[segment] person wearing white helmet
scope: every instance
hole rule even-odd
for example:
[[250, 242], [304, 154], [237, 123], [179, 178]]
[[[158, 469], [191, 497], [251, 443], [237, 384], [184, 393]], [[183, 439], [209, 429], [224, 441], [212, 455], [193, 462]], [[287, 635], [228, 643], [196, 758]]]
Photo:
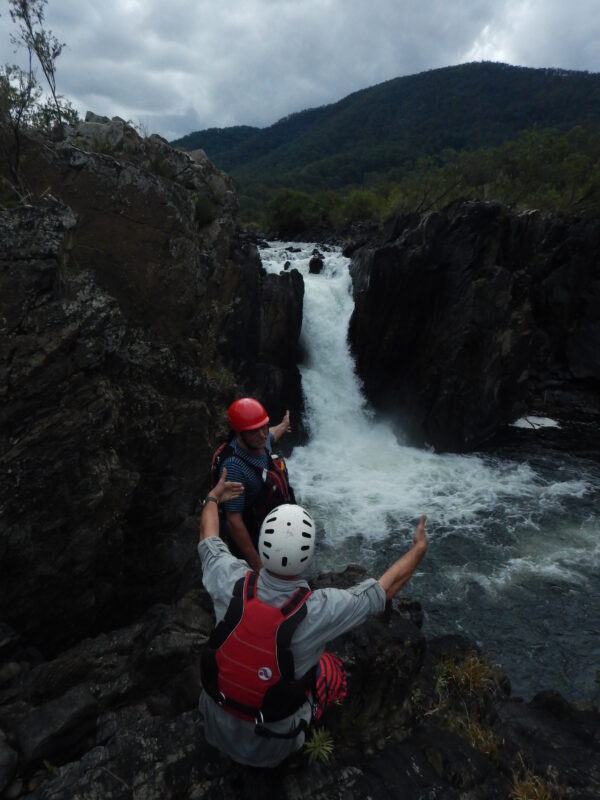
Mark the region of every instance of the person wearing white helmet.
[[427, 550], [425, 530], [426, 515], [422, 515], [416, 527], [412, 547], [377, 579], [370, 578], [347, 590], [328, 588], [312, 591], [302, 575], [312, 561], [315, 553], [316, 529], [311, 515], [303, 507], [290, 503], [272, 509], [261, 525], [258, 549], [263, 566], [259, 573], [248, 569], [248, 563], [233, 556], [219, 535], [218, 505], [242, 494], [243, 484], [228, 481], [226, 468], [203, 505], [198, 550], [202, 565], [202, 581], [214, 604], [216, 626], [202, 655], [202, 692], [199, 703], [207, 741], [237, 762], [256, 767], [274, 767], [302, 746], [313, 721], [317, 720], [331, 703], [342, 700], [346, 693], [346, 677], [338, 657], [324, 651], [326, 643], [363, 623], [369, 616], [383, 612], [385, 605], [411, 577]]

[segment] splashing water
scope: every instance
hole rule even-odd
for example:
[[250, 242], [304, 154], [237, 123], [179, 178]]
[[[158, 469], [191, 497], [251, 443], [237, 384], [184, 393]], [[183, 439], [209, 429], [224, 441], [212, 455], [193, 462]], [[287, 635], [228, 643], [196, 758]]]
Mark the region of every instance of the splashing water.
[[377, 576], [410, 545], [415, 524], [422, 512], [428, 514], [429, 551], [407, 589], [425, 607], [425, 634], [460, 632], [472, 638], [507, 669], [515, 690], [529, 695], [542, 688], [557, 688], [570, 698], [598, 695], [595, 672], [600, 664], [598, 621], [600, 617], [600, 544], [597, 521], [600, 507], [594, 488], [600, 483], [599, 464], [562, 455], [521, 453], [464, 455], [440, 454], [399, 444], [387, 423], [376, 419], [364, 399], [347, 341], [348, 325], [353, 306], [349, 261], [336, 248], [325, 253], [322, 274], [309, 274], [309, 262], [316, 245], [274, 242], [260, 252], [266, 271], [279, 273], [287, 261], [304, 276], [305, 292], [301, 341], [305, 358], [300, 366], [309, 434], [309, 444], [295, 449], [288, 463], [298, 502], [310, 509], [319, 527], [318, 570], [342, 568], [349, 563], [360, 563]]

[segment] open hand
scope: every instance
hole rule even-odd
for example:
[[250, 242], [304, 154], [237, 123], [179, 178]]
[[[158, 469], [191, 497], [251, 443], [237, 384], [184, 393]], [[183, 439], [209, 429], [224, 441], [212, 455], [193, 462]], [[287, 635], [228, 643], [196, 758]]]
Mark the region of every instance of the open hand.
[[425, 525], [427, 517], [424, 513], [420, 518], [415, 531], [413, 540], [415, 545], [420, 547], [425, 551], [427, 547], [427, 541], [425, 533]]
[[217, 483], [209, 493], [216, 498], [219, 503], [226, 502], [229, 500], [238, 498], [244, 492], [244, 486], [242, 482], [226, 481], [227, 469], [223, 468], [221, 475]]

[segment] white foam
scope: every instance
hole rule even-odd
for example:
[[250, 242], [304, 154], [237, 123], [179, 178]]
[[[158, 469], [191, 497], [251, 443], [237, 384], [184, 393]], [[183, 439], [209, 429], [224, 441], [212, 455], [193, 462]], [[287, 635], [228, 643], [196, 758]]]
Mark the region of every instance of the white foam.
[[557, 421], [547, 417], [533, 416], [529, 415], [519, 419], [515, 422], [510, 424], [510, 427], [512, 427], [537, 430], [543, 428], [560, 428], [561, 426]]
[[377, 542], [388, 538], [393, 531], [406, 541], [421, 513], [427, 513], [432, 536], [467, 535], [474, 541], [487, 536], [486, 527], [492, 514], [500, 517], [507, 532], [529, 524], [534, 531], [539, 511], [558, 506], [568, 498], [583, 496], [591, 489], [585, 480], [550, 481], [537, 473], [531, 466], [479, 455], [436, 454], [430, 451], [400, 445], [385, 423], [375, 420], [363, 397], [347, 341], [348, 324], [353, 307], [348, 261], [338, 250], [324, 254], [325, 269], [321, 275], [309, 275], [308, 265], [315, 245], [293, 245], [303, 249], [300, 253], [286, 253], [286, 243], [273, 243], [270, 249], [260, 252], [266, 271], [280, 272], [286, 259], [303, 273], [305, 284], [304, 311], [301, 339], [307, 360], [300, 366], [310, 438], [306, 447], [296, 447], [288, 463], [298, 501], [307, 505], [324, 530], [327, 544], [343, 553], [351, 539], [360, 542], [358, 549], [368, 563]]

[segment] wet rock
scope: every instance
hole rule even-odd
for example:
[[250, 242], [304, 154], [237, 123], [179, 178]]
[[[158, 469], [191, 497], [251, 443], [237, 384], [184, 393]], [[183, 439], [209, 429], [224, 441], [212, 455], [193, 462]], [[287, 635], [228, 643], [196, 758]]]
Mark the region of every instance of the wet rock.
[[321, 274], [324, 264], [322, 257], [317, 257], [313, 256], [310, 260], [309, 265], [309, 270], [310, 274]]
[[[356, 303], [349, 334], [357, 359], [357, 368], [372, 402], [396, 421], [398, 428], [414, 440], [442, 450], [471, 450], [489, 439], [503, 426], [534, 408], [545, 415], [596, 423], [600, 382], [598, 324], [600, 309], [600, 225], [597, 220], [544, 218], [537, 211], [514, 214], [495, 204], [457, 203], [438, 213], [399, 216], [373, 239], [353, 251], [352, 270]], [[576, 404], [563, 402], [566, 389]]]

